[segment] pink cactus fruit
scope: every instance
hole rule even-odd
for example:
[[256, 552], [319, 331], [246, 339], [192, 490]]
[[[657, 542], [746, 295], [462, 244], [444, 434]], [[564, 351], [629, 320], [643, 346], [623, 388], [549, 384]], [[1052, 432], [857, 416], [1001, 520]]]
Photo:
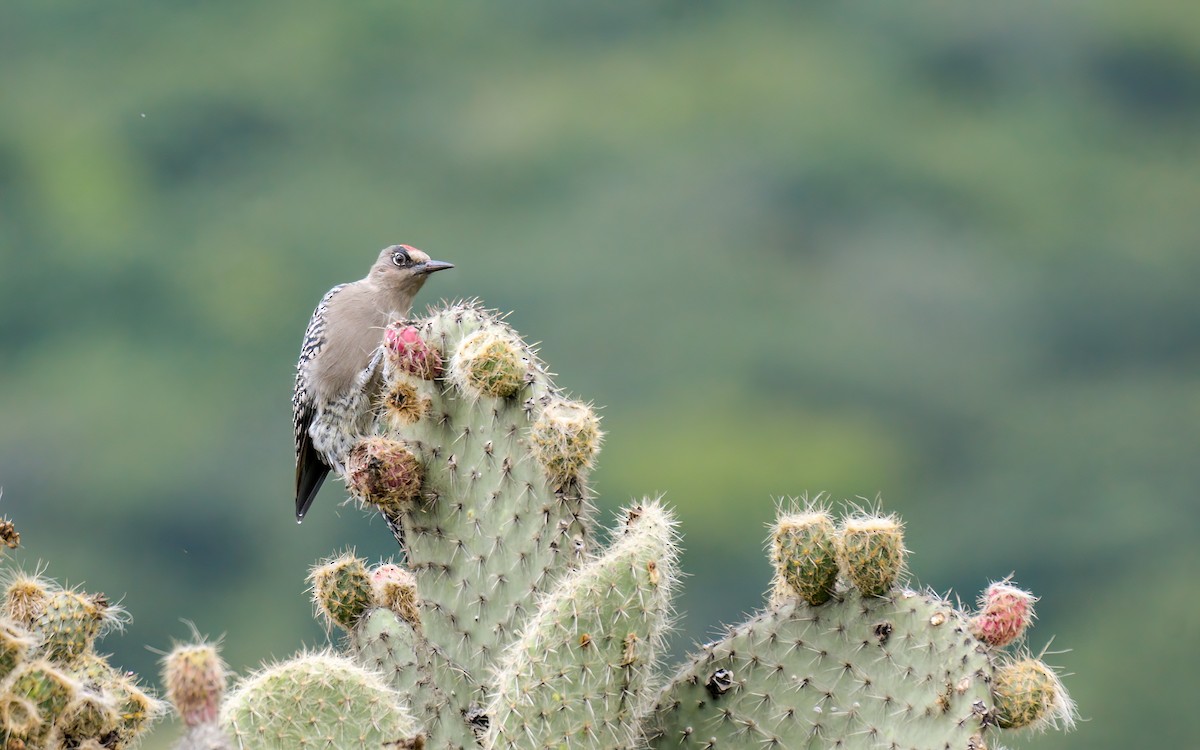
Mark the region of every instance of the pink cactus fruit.
[[415, 375], [426, 380], [434, 380], [442, 374], [442, 359], [437, 349], [427, 344], [416, 327], [392, 325], [385, 330], [385, 348], [390, 361], [397, 370]]
[[205, 643], [176, 646], [163, 660], [163, 676], [168, 696], [186, 725], [191, 727], [216, 721], [225, 689], [227, 673], [226, 667], [214, 645]]
[[1000, 581], [990, 585], [980, 598], [980, 611], [970, 620], [971, 631], [980, 641], [999, 648], [1009, 645], [1020, 637], [1034, 617], [1033, 606], [1036, 600], [1033, 595], [1004, 581]]

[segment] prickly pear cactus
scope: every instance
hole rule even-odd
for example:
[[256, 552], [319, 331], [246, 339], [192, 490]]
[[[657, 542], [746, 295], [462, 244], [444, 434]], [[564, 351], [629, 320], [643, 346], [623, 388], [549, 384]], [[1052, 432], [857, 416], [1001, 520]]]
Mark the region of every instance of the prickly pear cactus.
[[[162, 714], [164, 705], [139, 687], [134, 675], [116, 670], [94, 650], [96, 640], [106, 632], [124, 625], [124, 611], [110, 604], [106, 597], [60, 587], [49, 579], [12, 569], [4, 571], [4, 592], [0, 610], [0, 748], [29, 750], [90, 747], [117, 749], [133, 747], [156, 718]], [[12, 549], [20, 539], [9, 520], [0, 520], [0, 541]]]
[[[904, 530], [895, 517], [855, 510], [840, 520], [816, 502], [782, 513], [770, 537], [775, 576], [764, 610], [698, 651], [668, 678], [657, 664], [678, 578], [675, 521], [658, 499], [630, 505], [617, 521], [607, 550], [593, 550], [587, 482], [602, 436], [593, 410], [558, 391], [535, 354], [501, 318], [471, 303], [437, 309], [424, 319], [394, 323], [384, 332], [377, 409], [371, 433], [353, 439], [343, 479], [360, 506], [383, 515], [401, 545], [401, 562], [372, 565], [349, 552], [314, 566], [310, 579], [318, 617], [345, 634], [344, 658], [326, 655], [284, 679], [270, 670], [244, 684], [224, 705], [222, 715], [241, 743], [285, 737], [275, 723], [316, 725], [328, 719], [301, 715], [286, 706], [355, 704], [355, 712], [341, 714], [339, 742], [350, 736], [381, 738], [391, 747], [506, 750], [554, 748], [912, 748], [984, 750], [1013, 729], [1071, 725], [1074, 709], [1054, 671], [1019, 649], [1036, 600], [1006, 580], [988, 587], [975, 614], [961, 612], [938, 596], [906, 586]], [[346, 683], [348, 659], [354, 664], [356, 699], [327, 686]], [[336, 744], [331, 733], [288, 735], [289, 746], [310, 746], [314, 736]]]
[[284, 748], [338, 748], [342, 750], [372, 750], [385, 747], [403, 748], [416, 742], [417, 730], [410, 715], [403, 709], [401, 699], [376, 673], [365, 669], [346, 658], [326, 653], [304, 654], [267, 668], [243, 681], [227, 700], [222, 709], [221, 722], [236, 739], [236, 746], [245, 750]]

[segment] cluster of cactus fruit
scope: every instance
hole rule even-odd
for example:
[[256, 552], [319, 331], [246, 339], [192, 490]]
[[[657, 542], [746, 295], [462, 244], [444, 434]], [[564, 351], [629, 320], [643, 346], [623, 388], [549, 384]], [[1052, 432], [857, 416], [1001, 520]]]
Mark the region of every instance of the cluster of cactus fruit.
[[[116, 750], [133, 746], [164, 709], [164, 705], [141, 688], [134, 674], [117, 670], [95, 651], [95, 641], [107, 631], [122, 624], [123, 612], [103, 595], [61, 588], [47, 578], [9, 569], [5, 574], [4, 596], [0, 618], [0, 750]], [[9, 548], [16, 548], [19, 538], [10, 521], [0, 521], [0, 540]]]
[[[1006, 580], [988, 587], [976, 613], [964, 613], [936, 594], [904, 588], [905, 544], [896, 518], [856, 509], [840, 520], [817, 501], [782, 510], [770, 537], [775, 579], [764, 610], [701, 649], [671, 676], [659, 668], [678, 574], [675, 520], [660, 500], [642, 500], [621, 512], [605, 549], [597, 549], [587, 479], [603, 438], [595, 412], [557, 389], [533, 351], [498, 316], [470, 303], [445, 306], [422, 319], [395, 323], [385, 331], [375, 426], [345, 456], [345, 483], [359, 505], [383, 516], [401, 544], [402, 562], [372, 565], [348, 552], [317, 565], [309, 576], [316, 610], [329, 626], [345, 633], [342, 650], [303, 654], [247, 678], [225, 699], [221, 660], [211, 645], [184, 646], [168, 657], [168, 692], [190, 729], [178, 748], [643, 748], [857, 747], [986, 749], [1004, 730], [1071, 725], [1074, 708], [1054, 670], [1020, 649], [1035, 599]], [[207, 690], [172, 689], [187, 671], [207, 675], [187, 680]], [[204, 652], [205, 670], [184, 659], [190, 648]]]

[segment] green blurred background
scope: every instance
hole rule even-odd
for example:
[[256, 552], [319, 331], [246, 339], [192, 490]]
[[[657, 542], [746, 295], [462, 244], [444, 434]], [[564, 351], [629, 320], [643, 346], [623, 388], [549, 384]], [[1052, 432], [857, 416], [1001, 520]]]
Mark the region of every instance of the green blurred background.
[[546, 3], [105, 2], [5, 0], [0, 6], [0, 503], [24, 533], [23, 564], [122, 599], [135, 621], [103, 644], [120, 664], [153, 677], [158, 650], [189, 633], [181, 618], [224, 640], [226, 657], [239, 669], [324, 641], [303, 592], [307, 564], [347, 544], [372, 557], [393, 549], [385, 526], [339, 503], [343, 488], [328, 486], [302, 527], [293, 522], [290, 392], [300, 337], [313, 306], [330, 285], [362, 276], [380, 246], [407, 241], [459, 267], [432, 280], [422, 301], [475, 295], [506, 311], [574, 394], [602, 405], [608, 442], [595, 477], [604, 515], [632, 496], [663, 492], [682, 518], [687, 579], [676, 652], [759, 606], [769, 573], [761, 548], [777, 499], [807, 492], [881, 500], [907, 520], [915, 579], [970, 602], [989, 581], [1010, 574], [1043, 598], [1031, 648], [1051, 647], [1086, 720], [1076, 732], [1007, 743], [1040, 748], [1196, 747], [1192, 718], [1199, 624], [1200, 460], [1200, 5], [1185, 2], [823, 3], [662, 2]]

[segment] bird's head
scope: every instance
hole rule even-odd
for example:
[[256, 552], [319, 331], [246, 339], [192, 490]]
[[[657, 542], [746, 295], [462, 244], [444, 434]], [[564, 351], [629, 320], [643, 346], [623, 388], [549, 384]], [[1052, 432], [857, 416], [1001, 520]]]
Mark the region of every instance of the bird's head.
[[392, 245], [381, 251], [369, 274], [371, 280], [390, 292], [400, 294], [415, 295], [424, 284], [429, 275], [437, 271], [453, 268], [453, 264], [445, 262], [433, 260], [423, 251], [407, 245]]

